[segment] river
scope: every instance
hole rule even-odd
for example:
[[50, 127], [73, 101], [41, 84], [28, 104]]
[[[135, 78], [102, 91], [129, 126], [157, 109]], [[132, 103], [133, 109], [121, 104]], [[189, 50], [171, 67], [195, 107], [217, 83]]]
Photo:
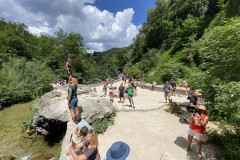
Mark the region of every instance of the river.
[[21, 127], [23, 122], [23, 121], [27, 120], [31, 112], [31, 102], [27, 102], [29, 103], [22, 103], [13, 105], [4, 109], [0, 111], [0, 156], [3, 155], [10, 155], [17, 158], [18, 159], [22, 159], [22, 158], [37, 152], [46, 152], [51, 154], [54, 156], [58, 150], [61, 145], [59, 142], [53, 144], [46, 141], [44, 136], [40, 135], [36, 136], [36, 138], [26, 138], [26, 135], [25, 137]]

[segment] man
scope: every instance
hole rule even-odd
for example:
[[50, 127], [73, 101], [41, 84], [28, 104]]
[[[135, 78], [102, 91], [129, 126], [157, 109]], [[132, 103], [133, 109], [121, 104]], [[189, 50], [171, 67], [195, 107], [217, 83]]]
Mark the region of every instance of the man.
[[122, 103], [121, 99], [123, 98], [123, 104], [125, 101], [125, 96], [124, 98], [125, 89], [123, 85], [123, 83], [121, 83], [121, 86], [120, 86], [118, 91], [120, 99], [120, 103]]
[[152, 84], [152, 92], [156, 86], [157, 82], [156, 84], [156, 81], [153, 81]]
[[175, 91], [176, 93], [176, 85], [177, 87], [176, 82], [173, 81], [173, 79], [171, 79], [172, 93], [172, 95], [176, 96]]
[[133, 104], [133, 109], [135, 109], [133, 98], [133, 94], [132, 90], [133, 92], [133, 88], [131, 84], [132, 83], [128, 83], [127, 94], [128, 94], [128, 98], [130, 103], [130, 107], [132, 107]]
[[191, 96], [189, 105], [187, 106], [187, 110], [190, 112], [196, 112], [200, 114], [201, 114], [201, 113], [198, 108], [199, 104], [198, 106], [197, 103], [198, 98], [203, 94], [199, 93], [201, 92], [195, 91], [192, 96]]
[[163, 88], [164, 92], [164, 95], [166, 103], [167, 103], [167, 98], [170, 98], [170, 95], [169, 94], [171, 90], [171, 86], [170, 86], [168, 81], [167, 80]]
[[85, 120], [78, 116], [77, 116], [73, 119], [75, 119], [75, 124], [77, 124], [77, 128], [76, 128], [75, 132], [78, 137], [82, 136], [84, 136], [79, 133], [84, 132], [84, 127], [87, 127], [88, 130], [94, 129], [88, 124], [89, 123], [85, 121]]
[[114, 101], [114, 82], [113, 79], [109, 85], [109, 91], [110, 101]]

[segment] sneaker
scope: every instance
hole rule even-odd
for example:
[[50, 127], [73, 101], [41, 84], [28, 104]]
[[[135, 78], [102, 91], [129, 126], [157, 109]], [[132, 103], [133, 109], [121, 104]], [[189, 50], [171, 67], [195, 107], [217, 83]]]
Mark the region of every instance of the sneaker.
[[200, 154], [198, 154], [198, 158], [201, 159], [204, 157]]
[[133, 106], [133, 109], [135, 109], [135, 106]]
[[132, 105], [128, 106], [131, 107], [132, 107]]

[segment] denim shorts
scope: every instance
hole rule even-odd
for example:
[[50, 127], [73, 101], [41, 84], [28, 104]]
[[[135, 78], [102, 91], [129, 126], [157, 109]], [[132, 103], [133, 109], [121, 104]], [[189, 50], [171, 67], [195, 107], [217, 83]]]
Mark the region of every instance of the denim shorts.
[[74, 107], [76, 107], [78, 102], [78, 98], [77, 97], [72, 99], [71, 100], [69, 104], [69, 109], [74, 109]]
[[131, 102], [133, 100], [133, 96], [131, 95], [132, 96], [129, 95], [128, 97]]

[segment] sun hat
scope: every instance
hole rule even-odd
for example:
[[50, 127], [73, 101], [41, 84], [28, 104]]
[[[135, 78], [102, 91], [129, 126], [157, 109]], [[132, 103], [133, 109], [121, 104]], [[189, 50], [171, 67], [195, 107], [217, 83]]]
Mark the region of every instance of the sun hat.
[[193, 96], [201, 96], [202, 94], [200, 92], [196, 91], [193, 93]]
[[111, 147], [108, 150], [106, 156], [107, 160], [125, 160], [128, 156], [130, 152], [130, 148], [129, 145], [128, 145], [125, 143], [121, 141], [120, 141], [113, 143]]
[[206, 111], [206, 107], [202, 105], [200, 105], [199, 104], [198, 109]]

